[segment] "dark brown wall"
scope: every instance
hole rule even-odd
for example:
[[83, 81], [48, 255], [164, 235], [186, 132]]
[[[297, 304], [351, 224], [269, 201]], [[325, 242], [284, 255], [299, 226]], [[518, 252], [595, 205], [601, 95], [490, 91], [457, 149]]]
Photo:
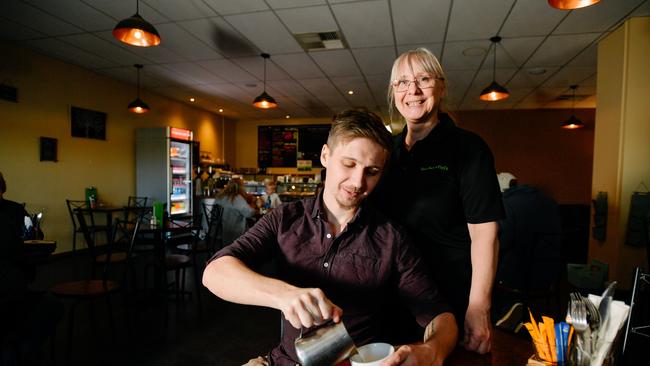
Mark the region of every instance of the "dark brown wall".
[[595, 109], [576, 109], [576, 116], [586, 124], [585, 128], [574, 130], [565, 130], [560, 128], [561, 123], [571, 115], [571, 110], [558, 109], [556, 110], [515, 110], [469, 111], [457, 112], [453, 114], [460, 127], [476, 132], [488, 143], [494, 154], [497, 172], [507, 171], [515, 175], [519, 182], [538, 187], [562, 204], [590, 204], [592, 173]]

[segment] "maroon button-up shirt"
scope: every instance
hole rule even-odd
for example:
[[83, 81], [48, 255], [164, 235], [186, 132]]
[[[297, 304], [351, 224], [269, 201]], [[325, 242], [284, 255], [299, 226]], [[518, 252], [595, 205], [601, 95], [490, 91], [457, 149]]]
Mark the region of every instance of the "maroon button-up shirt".
[[[212, 260], [224, 256], [234, 256], [254, 270], [274, 258], [277, 265], [277, 272], [274, 277], [296, 286], [320, 288], [332, 302], [342, 308], [344, 324], [357, 346], [380, 341], [395, 343], [400, 342], [391, 323], [395, 303], [399, 303], [407, 308], [420, 326], [424, 327], [437, 315], [450, 309], [437, 290], [414, 247], [405, 237], [402, 230], [369, 206], [362, 206], [348, 225], [338, 236], [334, 236], [327, 222], [321, 192], [318, 196], [282, 205], [263, 217], [258, 223], [232, 244], [217, 252]], [[270, 352], [272, 365], [295, 365], [297, 361], [294, 342], [301, 332], [283, 318], [284, 325], [281, 344]]]

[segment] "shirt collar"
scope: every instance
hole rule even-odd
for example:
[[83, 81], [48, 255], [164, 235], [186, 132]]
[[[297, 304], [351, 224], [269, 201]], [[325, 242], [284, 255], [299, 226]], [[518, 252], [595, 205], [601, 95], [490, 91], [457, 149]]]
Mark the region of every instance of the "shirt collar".
[[[323, 197], [324, 187], [318, 191], [312, 210], [311, 216], [314, 220], [319, 218], [326, 221], [327, 217], [325, 207], [323, 201]], [[367, 198], [360, 206], [351, 220], [347, 224], [348, 227], [357, 225], [361, 225], [367, 217], [366, 211], [370, 211], [366, 208], [367, 204]]]
[[[434, 127], [425, 138], [420, 141], [425, 142], [438, 142], [442, 141], [445, 137], [446, 132], [449, 131], [450, 127], [456, 126], [450, 116], [446, 113], [441, 112], [438, 115], [439, 122]], [[393, 147], [401, 151], [406, 149], [404, 141], [408, 130], [408, 126], [405, 126], [402, 132], [396, 140], [397, 145]]]

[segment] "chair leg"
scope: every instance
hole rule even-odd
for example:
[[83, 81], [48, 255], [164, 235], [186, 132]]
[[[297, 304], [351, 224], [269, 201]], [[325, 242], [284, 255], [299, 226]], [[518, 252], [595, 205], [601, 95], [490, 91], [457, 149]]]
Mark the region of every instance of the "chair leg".
[[196, 257], [196, 253], [192, 256], [193, 262], [194, 287], [195, 288], [197, 305], [198, 307], [198, 314], [200, 323], [202, 324], [202, 307], [200, 294], [201, 290], [201, 285], [199, 281], [199, 270], [197, 264]]
[[66, 365], [71, 365], [71, 354], [72, 340], [74, 328], [74, 317], [75, 309], [80, 302], [76, 301], [71, 305], [68, 316], [69, 317], [68, 322], [68, 333], [66, 343]]
[[112, 308], [111, 299], [111, 295], [107, 293], [106, 297], [106, 301], [108, 316], [109, 326], [111, 334], [111, 336], [113, 344], [117, 343], [116, 342], [116, 334], [114, 324]]

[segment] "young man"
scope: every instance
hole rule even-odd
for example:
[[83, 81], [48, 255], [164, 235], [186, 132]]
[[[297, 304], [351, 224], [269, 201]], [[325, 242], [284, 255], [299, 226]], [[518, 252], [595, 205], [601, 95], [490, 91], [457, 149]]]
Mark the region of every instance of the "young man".
[[[218, 252], [206, 268], [203, 278], [204, 285], [219, 297], [232, 302], [276, 308], [282, 312], [284, 329], [281, 343], [270, 352], [269, 357], [249, 361], [251, 365], [294, 365], [298, 362], [294, 342], [302, 326], [306, 328], [330, 319], [343, 322], [357, 346], [379, 341], [400, 344], [392, 324], [392, 309], [388, 305], [398, 298], [425, 331], [425, 342], [400, 347], [383, 365], [440, 365], [453, 348], [457, 338], [457, 326], [448, 306], [441, 298], [414, 248], [406, 239], [402, 231], [380, 214], [364, 205], [364, 201], [377, 184], [389, 153], [391, 138], [380, 118], [372, 114], [358, 111], [347, 111], [335, 116], [327, 142], [322, 148], [321, 161], [327, 172], [324, 188], [316, 197], [282, 205], [268, 214], [234, 243]], [[263, 276], [253, 270], [273, 258], [278, 262], [277, 279]]]

